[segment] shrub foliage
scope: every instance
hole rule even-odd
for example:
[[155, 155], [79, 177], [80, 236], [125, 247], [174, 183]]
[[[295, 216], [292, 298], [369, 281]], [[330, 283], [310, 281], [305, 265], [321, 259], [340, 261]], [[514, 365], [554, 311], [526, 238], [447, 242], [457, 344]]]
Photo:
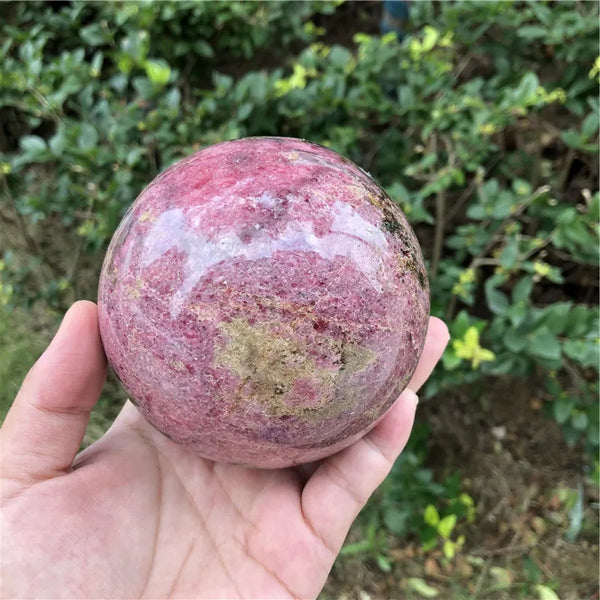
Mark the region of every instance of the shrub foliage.
[[[275, 2], [50, 3], [20, 2], [3, 6], [0, 28], [0, 163], [3, 209], [14, 222], [23, 241], [20, 252], [5, 247], [2, 263], [2, 303], [11, 306], [43, 301], [62, 308], [74, 295], [91, 292], [77, 287], [80, 264], [96, 264], [125, 209], [151, 178], [179, 158], [213, 142], [244, 136], [274, 134], [308, 138], [344, 153], [374, 175], [405, 212], [421, 239], [430, 270], [434, 313], [449, 323], [453, 339], [425, 393], [432, 396], [462, 385], [476, 391], [483, 377], [508, 376], [546, 400], [549, 414], [562, 425], [568, 440], [598, 450], [598, 287], [598, 88], [597, 3], [488, 1], [420, 2], [411, 5], [411, 32], [401, 44], [393, 36], [359, 32], [331, 40], [336, 21], [349, 8], [339, 2]], [[467, 516], [472, 505], [452, 482], [434, 485], [414, 446], [399, 465], [383, 504], [387, 526], [398, 533], [420, 531], [431, 544], [445, 521], [440, 540], [452, 554], [447, 515]], [[62, 261], [37, 241], [45, 229], [74, 240], [76, 251]], [[395, 505], [393, 488], [400, 480], [417, 492], [415, 504]], [[430, 512], [417, 522], [409, 516], [440, 496], [447, 498], [446, 513]]]

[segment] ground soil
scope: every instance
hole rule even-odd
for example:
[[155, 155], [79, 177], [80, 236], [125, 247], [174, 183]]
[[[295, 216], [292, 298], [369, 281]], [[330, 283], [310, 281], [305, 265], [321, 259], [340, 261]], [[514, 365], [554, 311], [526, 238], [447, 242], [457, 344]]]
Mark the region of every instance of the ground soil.
[[[584, 507], [598, 502], [598, 489], [585, 484], [584, 470], [587, 460], [580, 448], [569, 447], [565, 442], [559, 426], [545, 415], [544, 403], [536, 392], [538, 382], [531, 380], [516, 381], [508, 378], [491, 380], [482, 384], [478, 403], [473, 401], [471, 389], [466, 393], [441, 394], [420, 404], [419, 419], [431, 427], [429, 464], [439, 476], [457, 469], [462, 473], [464, 489], [475, 499], [477, 517], [466, 533], [467, 541], [462, 553], [452, 564], [446, 567], [439, 551], [423, 553], [416, 540], [389, 539], [394, 566], [390, 574], [382, 573], [374, 563], [347, 556], [335, 565], [322, 598], [369, 600], [410, 597], [404, 589], [408, 577], [423, 578], [439, 591], [437, 598], [498, 598], [533, 597], [523, 566], [524, 557], [530, 557], [540, 569], [544, 581], [557, 582], [560, 600], [598, 599], [598, 511], [588, 508], [585, 514], [586, 525], [573, 544], [564, 538], [569, 519], [559, 499], [559, 489], [584, 487]], [[494, 567], [507, 568], [514, 580], [513, 586], [504, 590], [490, 591]], [[351, 537], [361, 539], [360, 525], [351, 532]]]

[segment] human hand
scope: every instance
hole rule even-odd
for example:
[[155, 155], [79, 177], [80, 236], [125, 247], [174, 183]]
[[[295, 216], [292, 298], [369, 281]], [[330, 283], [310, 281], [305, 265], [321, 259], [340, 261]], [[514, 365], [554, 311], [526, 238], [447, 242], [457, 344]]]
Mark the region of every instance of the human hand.
[[341, 452], [314, 465], [271, 471], [213, 462], [195, 456], [157, 432], [128, 401], [105, 437], [77, 455], [93, 405], [100, 395], [107, 369], [98, 329], [95, 304], [79, 301], [69, 310], [53, 342], [29, 372], [0, 432], [2, 533], [1, 598], [13, 598], [314, 598], [320, 592], [354, 518], [386, 475], [409, 437], [417, 402], [416, 391], [424, 383], [440, 357], [449, 337], [442, 321], [431, 318], [423, 356], [409, 386], [379, 424], [362, 439]]

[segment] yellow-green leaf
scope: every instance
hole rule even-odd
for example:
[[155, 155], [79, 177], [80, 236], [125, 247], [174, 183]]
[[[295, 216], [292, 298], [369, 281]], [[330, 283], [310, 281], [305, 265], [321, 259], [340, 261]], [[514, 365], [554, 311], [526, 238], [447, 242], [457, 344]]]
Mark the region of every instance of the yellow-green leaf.
[[535, 585], [535, 589], [539, 596], [540, 600], [560, 600], [559, 596], [550, 588], [541, 584]]
[[433, 527], [436, 527], [440, 520], [439, 514], [437, 510], [434, 506], [430, 504], [426, 508], [424, 512], [424, 517], [425, 523]]
[[498, 566], [494, 566], [490, 568], [490, 573], [496, 581], [496, 586], [495, 584], [494, 589], [498, 590], [505, 589], [511, 586], [514, 580], [513, 574], [507, 569]]
[[167, 62], [161, 59], [150, 59], [145, 61], [144, 65], [147, 77], [153, 83], [160, 86], [163, 86], [167, 84], [171, 75], [171, 69]]
[[443, 545], [443, 552], [445, 556], [448, 560], [452, 560], [454, 558], [456, 549], [456, 545], [450, 540], [445, 540], [444, 544]]
[[439, 592], [437, 589], [431, 586], [421, 578], [409, 578], [407, 581], [407, 588], [426, 598], [433, 598], [438, 596]]
[[454, 513], [445, 517], [441, 520], [437, 526], [437, 531], [444, 539], [448, 539], [450, 537], [451, 533], [455, 526], [457, 521], [457, 517]]

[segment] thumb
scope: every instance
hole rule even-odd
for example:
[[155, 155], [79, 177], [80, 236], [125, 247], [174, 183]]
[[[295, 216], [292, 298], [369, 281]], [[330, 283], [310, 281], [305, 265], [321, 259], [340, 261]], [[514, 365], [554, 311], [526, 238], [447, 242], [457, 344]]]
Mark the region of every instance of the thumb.
[[2, 476], [5, 481], [2, 491], [6, 491], [6, 481], [16, 484], [15, 492], [33, 483], [68, 472], [83, 438], [91, 410], [99, 397], [106, 376], [106, 362], [99, 333], [96, 306], [91, 302], [82, 301], [74, 304], [66, 314], [58, 332], [49, 346], [29, 372], [2, 426], [0, 439]]

